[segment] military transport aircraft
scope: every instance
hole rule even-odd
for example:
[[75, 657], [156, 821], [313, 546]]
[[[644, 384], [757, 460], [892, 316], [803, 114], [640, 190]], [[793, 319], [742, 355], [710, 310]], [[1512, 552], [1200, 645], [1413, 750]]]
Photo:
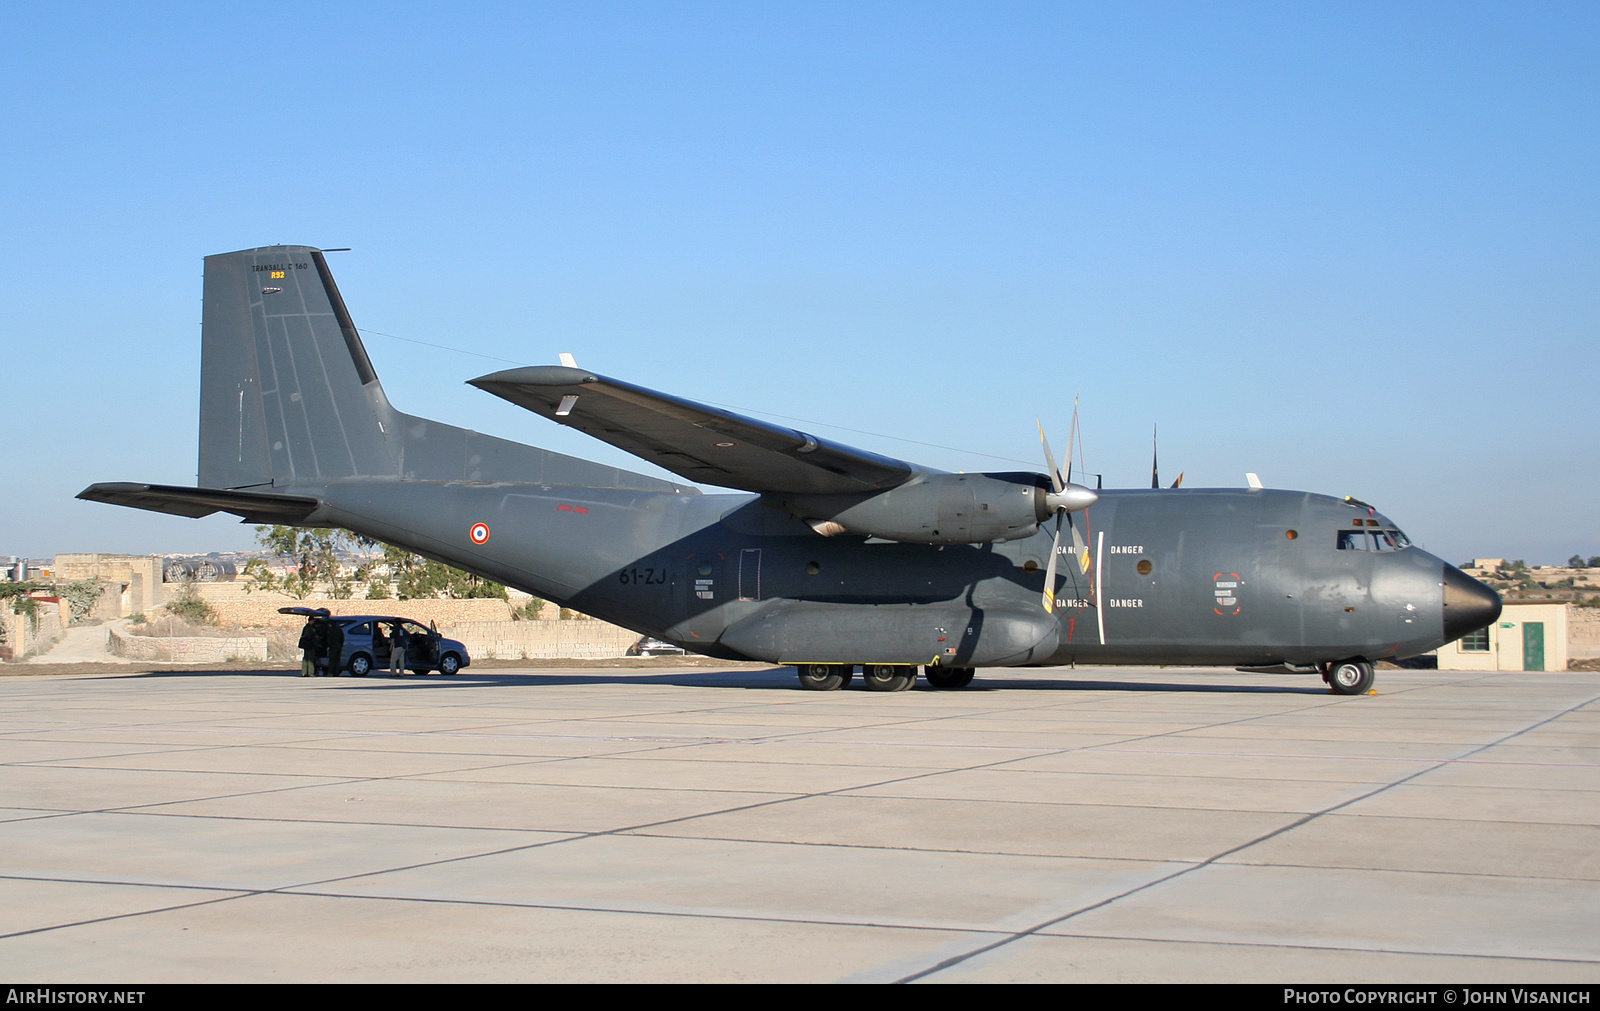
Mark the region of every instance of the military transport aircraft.
[[738, 491], [719, 495], [407, 415], [390, 406], [320, 249], [272, 246], [207, 257], [205, 261], [198, 488], [102, 482], [78, 497], [195, 518], [223, 510], [252, 522], [343, 528], [422, 554], [708, 656], [794, 665], [805, 688], [828, 691], [848, 685], [859, 665], [867, 688], [888, 692], [912, 687], [920, 668], [932, 688], [964, 688], [978, 667], [1150, 663], [1278, 668], [1321, 674], [1333, 692], [1360, 695], [1371, 687], [1375, 660], [1419, 654], [1490, 624], [1502, 606], [1495, 592], [1410, 543], [1393, 522], [1358, 500], [1262, 488], [1093, 490], [1070, 481], [1046, 445], [1040, 473], [943, 473], [602, 376], [562, 354], [562, 364], [511, 369], [471, 380], [472, 385], [632, 453], [690, 481]]

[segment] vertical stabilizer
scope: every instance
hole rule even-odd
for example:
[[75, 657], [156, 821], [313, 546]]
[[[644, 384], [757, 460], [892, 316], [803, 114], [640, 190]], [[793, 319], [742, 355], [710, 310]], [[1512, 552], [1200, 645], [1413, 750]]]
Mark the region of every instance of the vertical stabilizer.
[[307, 246], [273, 246], [206, 257], [205, 261], [199, 485], [214, 488], [240, 488], [267, 485], [315, 484], [357, 476], [396, 475], [397, 465], [386, 438], [393, 414], [320, 250]]
[[279, 245], [209, 256], [205, 263], [198, 485], [208, 489], [314, 488], [349, 479], [380, 478], [405, 481], [504, 482], [682, 492], [675, 484], [401, 413], [390, 406], [321, 251], [312, 247]]

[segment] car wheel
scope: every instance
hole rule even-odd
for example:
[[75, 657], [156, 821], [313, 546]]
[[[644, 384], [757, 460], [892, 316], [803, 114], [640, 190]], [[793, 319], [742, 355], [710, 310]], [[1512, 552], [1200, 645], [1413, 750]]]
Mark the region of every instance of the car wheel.
[[460, 662], [459, 657], [452, 653], [447, 653], [440, 659], [439, 666], [439, 672], [444, 675], [455, 675], [460, 668]]
[[1375, 678], [1373, 665], [1361, 660], [1348, 660], [1331, 665], [1326, 679], [1331, 691], [1336, 694], [1353, 696], [1366, 694], [1372, 688]]
[[366, 677], [372, 668], [372, 658], [364, 653], [358, 653], [349, 660], [348, 669], [352, 676], [359, 677]]

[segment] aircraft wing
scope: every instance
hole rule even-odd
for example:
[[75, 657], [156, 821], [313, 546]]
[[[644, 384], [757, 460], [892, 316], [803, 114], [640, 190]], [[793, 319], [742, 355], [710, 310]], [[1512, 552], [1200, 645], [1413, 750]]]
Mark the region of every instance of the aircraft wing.
[[77, 495], [79, 499], [126, 506], [192, 518], [198, 518], [220, 511], [233, 513], [249, 523], [274, 524], [296, 524], [306, 519], [321, 503], [315, 498], [265, 494], [217, 489], [194, 488], [122, 482], [93, 484]]
[[912, 465], [779, 426], [566, 366], [540, 366], [507, 370], [471, 380], [470, 384], [556, 422], [577, 429], [693, 481], [747, 491], [800, 494], [842, 494], [879, 491], [900, 485], [918, 471]]

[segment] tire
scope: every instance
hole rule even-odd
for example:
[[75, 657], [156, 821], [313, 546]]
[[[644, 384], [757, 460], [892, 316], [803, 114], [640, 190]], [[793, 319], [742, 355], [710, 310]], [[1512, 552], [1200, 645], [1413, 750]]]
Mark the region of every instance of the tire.
[[1373, 665], [1362, 660], [1356, 659], [1339, 662], [1331, 665], [1325, 678], [1331, 691], [1335, 694], [1354, 696], [1366, 694], [1372, 688], [1375, 678]]
[[947, 667], [928, 666], [924, 671], [925, 677], [931, 687], [941, 690], [952, 690], [965, 688], [974, 680], [975, 668]]
[[359, 677], [366, 677], [372, 669], [372, 658], [364, 653], [357, 653], [349, 660], [348, 669], [352, 676]]
[[828, 664], [802, 664], [795, 667], [803, 689], [814, 691], [831, 691], [840, 689], [853, 671], [848, 667], [843, 667], [845, 674], [840, 673], [841, 666]]
[[457, 674], [460, 668], [460, 659], [455, 653], [446, 653], [441, 658], [439, 664], [439, 673], [448, 676]]
[[891, 664], [863, 664], [863, 683], [870, 690], [884, 692], [893, 692], [909, 690], [915, 682], [917, 671], [916, 666]]

